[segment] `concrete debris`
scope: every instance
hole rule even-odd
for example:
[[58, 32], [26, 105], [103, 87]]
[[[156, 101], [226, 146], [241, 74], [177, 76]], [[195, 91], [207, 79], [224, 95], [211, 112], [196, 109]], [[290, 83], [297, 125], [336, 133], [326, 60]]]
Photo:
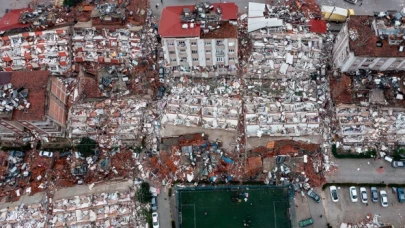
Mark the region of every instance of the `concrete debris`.
[[22, 110], [29, 109], [30, 105], [28, 101], [28, 89], [22, 88], [14, 88], [14, 86], [10, 83], [4, 85], [0, 85], [0, 113], [12, 113], [14, 109]]

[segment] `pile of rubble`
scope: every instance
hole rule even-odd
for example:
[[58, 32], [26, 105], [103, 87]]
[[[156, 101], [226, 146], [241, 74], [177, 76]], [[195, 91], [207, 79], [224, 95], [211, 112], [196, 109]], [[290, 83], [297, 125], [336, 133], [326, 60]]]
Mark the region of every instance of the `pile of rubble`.
[[243, 166], [236, 154], [224, 152], [220, 147], [220, 142], [209, 142], [206, 134], [192, 134], [190, 135], [184, 135], [179, 137], [163, 138], [161, 144], [161, 151], [158, 156], [152, 157], [151, 161], [147, 160], [137, 163], [140, 172], [143, 178], [149, 178], [158, 186], [169, 184], [175, 181], [188, 182], [196, 182], [241, 181], [243, 178]]
[[42, 204], [37, 204], [25, 205], [23, 204], [14, 208], [7, 208], [0, 210], [0, 225], [5, 227], [9, 226], [16, 227], [45, 227], [46, 223], [47, 216], [46, 215], [45, 210], [42, 206]]
[[31, 106], [27, 99], [28, 95], [28, 90], [24, 88], [14, 88], [14, 86], [10, 83], [4, 85], [0, 85], [0, 113], [5, 112], [11, 113], [14, 109], [23, 110], [27, 109]]
[[129, 97], [126, 99], [114, 99], [116, 100], [107, 99], [101, 102], [89, 102], [80, 104], [76, 104], [71, 107], [69, 117], [69, 124], [68, 128], [69, 132], [69, 137], [75, 139], [87, 136], [95, 140], [100, 143], [100, 147], [105, 148], [109, 148], [133, 141], [139, 140], [144, 127], [145, 108], [148, 106], [146, 101]]
[[29, 32], [22, 34], [3, 36], [0, 42], [1, 49], [0, 50], [0, 57], [1, 55], [0, 65], [5, 71], [28, 70], [49, 70], [52, 74], [61, 75], [69, 73], [71, 68], [70, 49], [69, 41], [70, 39], [70, 31], [68, 27], [64, 27], [54, 30], [50, 30], [34, 32]]
[[53, 202], [52, 216], [49, 218], [48, 225], [54, 227], [60, 227], [80, 225], [83, 226], [94, 224], [98, 227], [123, 226], [135, 225], [135, 227], [140, 225], [136, 218], [140, 216], [139, 212], [135, 208], [135, 203], [133, 199], [135, 195], [135, 191], [131, 190], [124, 192], [117, 192], [78, 196], [68, 199], [58, 199]]

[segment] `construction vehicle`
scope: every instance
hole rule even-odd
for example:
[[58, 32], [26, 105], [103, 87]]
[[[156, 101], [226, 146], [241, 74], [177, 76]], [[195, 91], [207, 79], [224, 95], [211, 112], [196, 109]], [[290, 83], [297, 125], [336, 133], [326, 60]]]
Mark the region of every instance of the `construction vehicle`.
[[345, 22], [347, 18], [353, 15], [355, 15], [355, 13], [353, 9], [346, 9], [333, 6], [322, 6], [321, 9], [322, 15], [322, 19], [327, 21], [338, 22]]

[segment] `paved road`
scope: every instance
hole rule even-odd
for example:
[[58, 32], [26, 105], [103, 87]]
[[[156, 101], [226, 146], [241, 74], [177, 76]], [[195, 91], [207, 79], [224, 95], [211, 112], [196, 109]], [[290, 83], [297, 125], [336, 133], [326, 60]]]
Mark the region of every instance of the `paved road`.
[[[403, 0], [358, 0], [358, 4], [352, 4], [347, 2], [343, 0], [317, 0], [318, 4], [320, 5], [324, 5], [335, 6], [343, 8], [349, 8], [354, 9], [355, 13], [358, 15], [369, 15], [373, 14], [373, 12], [377, 11], [377, 12], [381, 11], [392, 10], [398, 10], [402, 9], [405, 5]], [[360, 5], [361, 1], [364, 4]]]
[[163, 187], [163, 188], [160, 189], [160, 193], [157, 198], [158, 205], [159, 223], [160, 223], [159, 226], [161, 228], [171, 228], [171, 221], [172, 221], [168, 193], [168, 187], [167, 189]]
[[[326, 178], [328, 182], [351, 182], [374, 183], [380, 183], [383, 181], [386, 183], [405, 183], [405, 169], [397, 168], [392, 168], [390, 163], [382, 159], [378, 159], [375, 161], [372, 159], [334, 159], [333, 162], [338, 166], [339, 172], [327, 177]], [[379, 167], [383, 167], [382, 169]]]
[[[322, 227], [320, 228], [326, 227], [327, 224], [326, 219], [325, 211], [323, 203], [323, 201], [326, 199], [324, 198], [323, 197], [321, 203], [317, 203], [312, 199], [308, 197], [308, 206], [310, 210], [311, 215], [314, 221], [315, 227]], [[321, 191], [323, 191], [319, 188], [320, 189], [314, 189], [314, 191], [320, 195], [322, 198]], [[323, 215], [322, 216], [322, 217], [319, 216]]]

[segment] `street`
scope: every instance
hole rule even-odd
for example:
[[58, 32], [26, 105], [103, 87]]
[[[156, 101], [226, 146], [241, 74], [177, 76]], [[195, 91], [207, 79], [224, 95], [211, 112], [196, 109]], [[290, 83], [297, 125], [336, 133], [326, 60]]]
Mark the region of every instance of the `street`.
[[393, 168], [390, 163], [382, 159], [378, 159], [374, 161], [373, 159], [331, 159], [338, 167], [338, 172], [331, 175], [326, 176], [327, 182], [331, 182], [342, 183], [346, 182], [357, 183], [381, 183], [383, 180], [385, 184], [391, 183], [405, 183], [405, 176], [404, 174], [405, 170], [400, 168]]
[[375, 12], [385, 11], [390, 10], [399, 10], [403, 8], [405, 4], [403, 0], [358, 0], [358, 4], [352, 4], [347, 2], [343, 0], [317, 0], [317, 1], [320, 6], [324, 5], [333, 6], [349, 9], [347, 8], [354, 9], [356, 15], [372, 15], [374, 11]]

